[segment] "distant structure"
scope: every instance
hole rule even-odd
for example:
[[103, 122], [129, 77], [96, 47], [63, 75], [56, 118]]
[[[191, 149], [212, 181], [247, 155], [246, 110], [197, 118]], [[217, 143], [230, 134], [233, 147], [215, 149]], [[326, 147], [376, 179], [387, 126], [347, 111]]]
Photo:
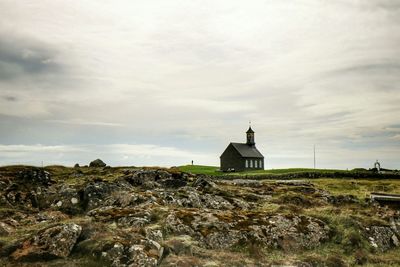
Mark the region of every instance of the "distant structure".
[[374, 163], [374, 167], [379, 173], [381, 170], [381, 166], [378, 160], [376, 160], [376, 162]]
[[264, 170], [264, 157], [258, 150], [255, 145], [255, 141], [254, 132], [250, 126], [246, 133], [246, 143], [230, 143], [220, 157], [220, 169], [223, 171], [233, 171], [256, 170]]

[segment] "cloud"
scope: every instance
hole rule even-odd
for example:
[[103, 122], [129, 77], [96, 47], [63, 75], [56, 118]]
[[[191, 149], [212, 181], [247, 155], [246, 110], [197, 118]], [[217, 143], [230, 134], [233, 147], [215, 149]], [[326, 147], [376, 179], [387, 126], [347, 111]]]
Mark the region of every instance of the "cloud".
[[50, 72], [56, 72], [60, 71], [61, 67], [59, 64], [54, 61], [55, 55], [55, 51], [38, 42], [28, 38], [17, 38], [11, 35], [11, 36], [3, 32], [0, 32], [0, 80], [5, 80], [22, 78], [26, 78], [26, 76], [34, 76], [42, 74], [47, 74]]
[[390, 62], [380, 63], [382, 64], [377, 63], [373, 64], [374, 63], [359, 65], [349, 66], [336, 70], [332, 71], [328, 73], [328, 76], [349, 75], [357, 74], [358, 75], [362, 74], [363, 76], [363, 77], [368, 78], [368, 76], [363, 75], [378, 74], [388, 74], [393, 73], [397, 75], [400, 71], [400, 63], [392, 62], [391, 63], [389, 59], [388, 61]]
[[3, 153], [26, 153], [47, 152], [52, 152], [50, 153], [59, 152], [81, 152], [85, 151], [81, 146], [81, 148], [73, 146], [65, 146], [61, 145], [51, 146], [38, 144], [36, 145], [0, 145], [0, 151]]
[[[94, 143], [93, 156], [102, 152], [105, 146], [117, 143], [154, 144], [154, 151], [168, 151], [164, 155], [143, 158], [139, 163], [150, 164], [154, 162], [174, 164], [168, 155], [171, 151], [158, 148], [171, 147], [194, 154], [176, 158], [177, 163], [198, 153], [210, 156], [203, 163], [218, 164], [218, 157], [229, 141], [241, 141], [249, 119], [253, 122], [257, 135], [257, 144], [267, 156], [276, 157], [275, 166], [306, 164], [310, 147], [315, 143], [325, 144], [331, 153], [326, 153], [326, 166], [330, 160], [339, 166], [365, 164], [370, 161], [357, 161], [352, 153], [364, 147], [363, 156], [376, 159], [378, 153], [382, 159], [400, 160], [390, 149], [399, 149], [393, 125], [400, 125], [399, 93], [400, 75], [400, 25], [398, 3], [388, 0], [322, 2], [317, 0], [271, 1], [255, 0], [248, 4], [238, 0], [224, 1], [121, 1], [117, 4], [105, 1], [65, 2], [47, 0], [30, 2], [23, 7], [14, 1], [0, 2], [0, 138], [8, 144], [45, 145]], [[115, 158], [112, 162], [127, 163], [126, 157], [142, 158], [131, 153]], [[55, 158], [62, 162], [72, 162], [72, 155]], [[86, 162], [93, 155], [86, 151], [84, 156]], [[20, 154], [20, 161], [29, 160], [28, 156]], [[135, 147], [135, 151], [150, 151], [149, 146], [141, 150]]]
[[[59, 145], [53, 146], [37, 144], [38, 145], [0, 145], [0, 162], [3, 164], [29, 164], [40, 165], [42, 161], [47, 165], [62, 163], [72, 165], [77, 162], [83, 164], [87, 164], [92, 160], [99, 157], [112, 166], [119, 165], [143, 165], [150, 160], [151, 165], [168, 166], [172, 166], [178, 164], [188, 164], [192, 160], [201, 162], [210, 157], [208, 154], [196, 153], [172, 147], [152, 145], [148, 144], [120, 144], [98, 145]], [[22, 157], [26, 160], [21, 160]]]
[[18, 100], [15, 96], [3, 96], [2, 98], [7, 101], [12, 102], [14, 102]]
[[81, 119], [70, 119], [68, 120], [46, 120], [46, 122], [60, 124], [74, 125], [93, 126], [116, 127], [120, 127], [123, 126], [122, 124], [110, 122], [92, 121], [85, 121]]
[[396, 141], [400, 141], [400, 134], [396, 134], [396, 135], [390, 137], [392, 140]]

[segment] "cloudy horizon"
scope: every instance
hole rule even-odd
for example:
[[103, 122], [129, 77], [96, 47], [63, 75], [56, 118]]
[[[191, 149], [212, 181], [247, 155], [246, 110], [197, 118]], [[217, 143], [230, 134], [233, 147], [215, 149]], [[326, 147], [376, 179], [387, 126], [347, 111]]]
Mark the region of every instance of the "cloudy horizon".
[[0, 165], [17, 164], [47, 165], [54, 164], [72, 165], [76, 163], [84, 165], [99, 157], [112, 166], [172, 166], [193, 163], [201, 165], [219, 165], [219, 156], [230, 142], [244, 142], [249, 120], [256, 133], [256, 145], [266, 158], [266, 168], [313, 167], [313, 145], [317, 150], [317, 167], [348, 169], [360, 167], [370, 168], [378, 158], [384, 168], [400, 169], [400, 3], [394, 0], [354, 0], [328, 1], [309, 0], [235, 1], [199, 1], [127, 1], [20, 1], [2, 0], [0, 4]]

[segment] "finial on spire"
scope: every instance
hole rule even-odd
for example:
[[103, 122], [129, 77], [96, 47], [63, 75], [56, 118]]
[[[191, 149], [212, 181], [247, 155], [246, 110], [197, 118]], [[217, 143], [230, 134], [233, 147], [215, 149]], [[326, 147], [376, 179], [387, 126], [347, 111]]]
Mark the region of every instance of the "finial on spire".
[[251, 120], [249, 120], [249, 127], [251, 127]]

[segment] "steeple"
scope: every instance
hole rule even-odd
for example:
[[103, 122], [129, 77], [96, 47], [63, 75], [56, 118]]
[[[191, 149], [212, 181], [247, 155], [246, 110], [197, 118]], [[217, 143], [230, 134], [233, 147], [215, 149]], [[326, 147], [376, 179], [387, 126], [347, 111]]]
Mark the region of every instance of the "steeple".
[[246, 133], [247, 140], [246, 144], [250, 146], [255, 146], [255, 143], [254, 132], [251, 128], [251, 126], [249, 126], [249, 128]]

